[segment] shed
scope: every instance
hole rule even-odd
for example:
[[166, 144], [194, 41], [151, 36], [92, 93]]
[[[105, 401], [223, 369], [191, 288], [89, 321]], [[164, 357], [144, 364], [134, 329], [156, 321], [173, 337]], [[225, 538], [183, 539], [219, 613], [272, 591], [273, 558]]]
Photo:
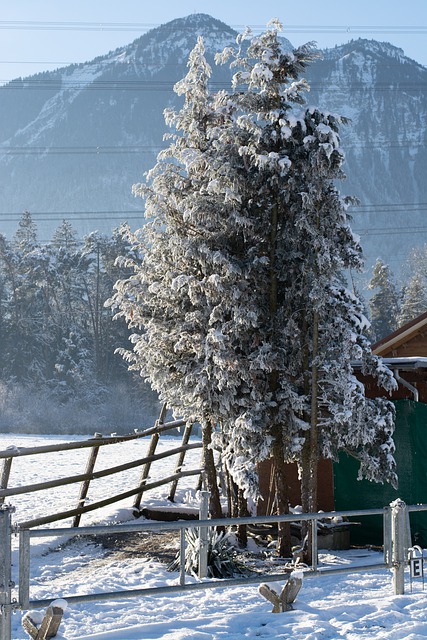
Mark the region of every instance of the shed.
[[[355, 373], [365, 386], [367, 397], [388, 397], [396, 404], [396, 425], [395, 434], [397, 471], [400, 485], [396, 491], [389, 485], [357, 480], [358, 462], [346, 455], [341, 455], [338, 464], [323, 459], [319, 466], [318, 481], [319, 499], [318, 508], [323, 511], [380, 508], [399, 497], [409, 504], [427, 503], [427, 312], [371, 346], [373, 353], [382, 357], [384, 362], [392, 371], [399, 385], [391, 396], [377, 385], [373, 378], [362, 375], [360, 363], [354, 363]], [[369, 517], [361, 520], [364, 526], [351, 528], [352, 544], [382, 544], [382, 518]], [[260, 487], [265, 499], [258, 504], [258, 513], [271, 513], [271, 463], [267, 461], [260, 466]], [[427, 515], [423, 513], [411, 514], [411, 527], [414, 543], [427, 547]], [[291, 505], [300, 504], [300, 486], [295, 465], [289, 465], [289, 493]]]
[[[357, 480], [357, 462], [343, 454], [338, 463], [333, 464], [334, 486], [334, 501], [336, 510], [356, 508], [373, 508], [382, 507], [399, 497], [408, 504], [427, 503], [427, 313], [424, 313], [371, 346], [373, 353], [382, 357], [384, 363], [392, 370], [399, 386], [390, 396], [396, 407], [396, 423], [394, 437], [396, 448], [395, 456], [400, 486], [395, 490], [389, 485]], [[363, 521], [363, 527], [352, 529], [352, 542], [378, 544], [382, 543], [382, 524], [381, 519], [370, 517]], [[411, 514], [411, 529], [414, 543], [427, 547], [427, 515], [423, 513]], [[360, 373], [360, 365], [355, 362], [354, 367], [357, 375], [364, 382], [367, 397], [389, 397], [386, 392], [378, 387], [373, 379]]]

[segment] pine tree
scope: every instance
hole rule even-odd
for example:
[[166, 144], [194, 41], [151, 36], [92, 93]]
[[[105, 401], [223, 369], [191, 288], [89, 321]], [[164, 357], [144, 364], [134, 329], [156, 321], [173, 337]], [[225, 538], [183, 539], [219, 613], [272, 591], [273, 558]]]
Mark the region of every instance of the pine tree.
[[425, 275], [419, 272], [413, 275], [408, 284], [403, 290], [403, 296], [400, 313], [398, 317], [399, 327], [427, 311], [427, 289]]
[[0, 258], [5, 279], [5, 328], [7, 344], [8, 360], [5, 372], [6, 376], [13, 376], [20, 380], [32, 378], [40, 382], [45, 374], [45, 358], [48, 357], [50, 336], [46, 326], [46, 321], [49, 305], [49, 297], [41, 277], [44, 266], [45, 257], [37, 239], [37, 228], [29, 212], [25, 211], [20, 219], [18, 229], [12, 241], [2, 237], [0, 243]]
[[379, 340], [389, 334], [397, 328], [399, 309], [399, 295], [389, 267], [382, 260], [377, 259], [373, 269], [373, 274], [368, 286], [369, 289], [375, 291], [369, 301], [372, 326], [372, 330], [375, 340]]
[[207, 90], [208, 72], [200, 39], [190, 58], [188, 75], [176, 88], [186, 96], [185, 107], [177, 114], [168, 111], [167, 118], [180, 132], [148, 176], [148, 186], [137, 185], [135, 192], [146, 197], [147, 215], [155, 220], [135, 235], [124, 229], [131, 243], [141, 251], [141, 260], [124, 262], [135, 270], [131, 278], [118, 282], [111, 303], [133, 328], [133, 350], [123, 353], [134, 368], [141, 371], [171, 407], [188, 420], [199, 420], [209, 438], [212, 425], [219, 425], [218, 434], [227, 468], [236, 484], [250, 497], [258, 497], [257, 462], [273, 455], [280, 512], [287, 511], [286, 462], [296, 460], [302, 470], [306, 508], [315, 509], [316, 496], [315, 473], [319, 453], [333, 458], [343, 448], [361, 459], [361, 473], [372, 479], [394, 480], [391, 405], [367, 400], [351, 369], [351, 360], [362, 359], [364, 372], [372, 374], [387, 389], [393, 388], [393, 377], [371, 353], [364, 333], [367, 323], [357, 299], [342, 285], [342, 270], [362, 266], [361, 250], [349, 227], [348, 200], [341, 199], [333, 183], [342, 176], [338, 131], [341, 119], [313, 108], [296, 114], [294, 109], [302, 103], [307, 83], [297, 78], [314, 56], [310, 45], [286, 53], [281, 46], [277, 22], [262, 35], [251, 38], [247, 48], [242, 37], [237, 50], [227, 49], [221, 57], [236, 68], [232, 93], [220, 92], [211, 102]]
[[215, 345], [222, 338], [210, 326], [210, 317], [221, 297], [218, 272], [226, 269], [224, 259], [217, 247], [218, 237], [226, 241], [226, 224], [219, 232], [214, 225], [221, 211], [216, 216], [215, 205], [208, 193], [210, 159], [207, 152], [211, 148], [208, 139], [208, 122], [213, 115], [210, 109], [207, 86], [210, 70], [204, 57], [204, 47], [200, 37], [189, 59], [188, 75], [175, 86], [175, 91], [186, 99], [180, 112], [165, 111], [165, 120], [177, 130], [168, 149], [160, 154], [156, 165], [148, 175], [147, 184], [134, 185], [134, 193], [146, 198], [146, 216], [153, 219], [137, 235], [124, 228], [123, 236], [141, 255], [123, 260], [120, 264], [126, 268], [133, 267], [134, 275], [116, 284], [117, 291], [110, 304], [121, 309], [120, 313], [134, 330], [144, 329], [133, 335], [134, 352], [121, 352], [149, 382], [173, 411], [190, 421], [199, 421], [202, 426], [206, 480], [211, 496], [211, 514], [221, 516], [221, 510], [211, 443], [212, 433], [218, 423], [220, 392], [209, 383], [215, 356]]

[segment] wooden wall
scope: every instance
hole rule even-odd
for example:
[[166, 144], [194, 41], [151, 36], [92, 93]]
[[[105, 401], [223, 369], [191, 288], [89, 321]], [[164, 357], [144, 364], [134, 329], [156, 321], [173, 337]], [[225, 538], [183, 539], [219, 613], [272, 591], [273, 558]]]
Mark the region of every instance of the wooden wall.
[[[321, 459], [319, 463], [318, 474], [318, 510], [329, 511], [334, 510], [333, 475], [332, 461]], [[274, 492], [270, 491], [271, 483], [271, 476], [272, 464], [270, 459], [259, 464], [260, 486], [260, 491], [264, 499], [259, 501], [257, 505], [257, 515], [270, 515], [272, 506], [271, 501]], [[296, 464], [287, 464], [288, 478], [288, 490], [290, 506], [294, 507], [301, 504], [301, 492], [300, 481], [298, 477], [298, 470]]]

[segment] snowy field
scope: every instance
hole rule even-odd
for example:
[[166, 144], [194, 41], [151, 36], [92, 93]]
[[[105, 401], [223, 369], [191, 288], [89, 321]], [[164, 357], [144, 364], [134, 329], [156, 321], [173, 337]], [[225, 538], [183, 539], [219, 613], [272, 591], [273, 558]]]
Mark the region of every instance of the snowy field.
[[[354, 549], [347, 551], [320, 554], [320, 564], [349, 566], [349, 574], [305, 579], [292, 611], [272, 615], [270, 604], [258, 594], [257, 586], [228, 587], [190, 593], [69, 605], [60, 628], [60, 638], [86, 640], [243, 640], [249, 638], [291, 638], [296, 640], [357, 639], [415, 640], [427, 637], [427, 595], [421, 582], [414, 582], [412, 590], [407, 575], [404, 596], [392, 596], [391, 575], [388, 570], [351, 572], [351, 566], [380, 562], [381, 555], [371, 550]], [[37, 539], [32, 542], [31, 599], [60, 598], [80, 594], [178, 584], [178, 575], [166, 571], [165, 566], [149, 557], [107, 554], [104, 548], [83, 537], [64, 544], [64, 539]], [[66, 476], [83, 472], [88, 454], [88, 449], [60, 454], [46, 454], [44, 465], [33, 456], [14, 460], [9, 486], [29, 484], [60, 476]], [[17, 508], [13, 518], [18, 522], [46, 513], [46, 503], [50, 510], [72, 508], [75, 504], [78, 486], [17, 497], [10, 501]], [[96, 467], [97, 470], [144, 456], [148, 442], [140, 440], [102, 448]], [[132, 499], [101, 511], [83, 515], [82, 524], [113, 522], [132, 519], [130, 510]], [[71, 437], [0, 435], [0, 450], [12, 445], [26, 447], [71, 440]], [[193, 506], [197, 503], [193, 477], [180, 481], [177, 499]], [[111, 478], [92, 483], [89, 497], [94, 501], [111, 494]], [[135, 485], [139, 471], [134, 469], [115, 480], [114, 492], [124, 491]], [[165, 489], [151, 490], [143, 505], [166, 505]], [[171, 473], [174, 466], [174, 459], [152, 467], [151, 479]], [[21, 613], [13, 615], [13, 640], [29, 638], [21, 626]], [[179, 440], [161, 437], [158, 450], [178, 446]], [[198, 467], [200, 450], [187, 454]], [[17, 557], [14, 549], [13, 562], [16, 571]]]

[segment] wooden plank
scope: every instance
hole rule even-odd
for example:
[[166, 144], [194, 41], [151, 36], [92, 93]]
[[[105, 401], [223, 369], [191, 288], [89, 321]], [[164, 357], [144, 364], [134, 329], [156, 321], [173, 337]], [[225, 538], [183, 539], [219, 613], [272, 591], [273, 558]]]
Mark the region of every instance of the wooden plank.
[[23, 616], [22, 621], [22, 626], [31, 638], [35, 639], [38, 633], [38, 629], [34, 622], [34, 621], [29, 613], [27, 613]]
[[56, 636], [63, 616], [64, 611], [61, 607], [53, 605], [48, 607], [45, 615], [36, 637], [35, 636], [35, 640], [47, 640], [52, 638]]
[[[18, 527], [23, 528], [31, 528], [71, 517], [80, 512], [85, 513], [89, 511], [93, 511], [99, 508], [104, 507], [137, 494], [137, 493], [141, 492], [141, 486], [125, 492], [104, 500], [76, 509], [66, 511], [49, 516], [43, 517], [28, 521], [18, 523]], [[176, 478], [176, 474], [161, 480], [144, 485], [143, 492], [172, 482]], [[197, 469], [192, 471], [184, 471], [179, 474], [180, 478], [202, 474], [202, 469]]]
[[[85, 475], [89, 476], [82, 482], [77, 506], [78, 507], [84, 506], [85, 501], [87, 496], [95, 465], [97, 457], [99, 452], [100, 447], [99, 445], [93, 447], [90, 452], [85, 471]], [[73, 522], [73, 527], [78, 527], [81, 519], [81, 512], [75, 515]], [[95, 438], [100, 436], [102, 434], [95, 434]]]
[[[152, 435], [147, 453], [147, 458], [152, 457], [155, 453], [155, 452], [160, 436], [159, 432], [156, 432]], [[149, 473], [151, 466], [151, 461], [147, 461], [144, 465], [142, 469], [140, 480], [140, 487], [142, 488], [146, 483]], [[158, 419], [156, 422], [156, 426], [163, 426], [167, 410], [167, 406], [164, 402]], [[143, 492], [141, 491], [135, 495], [133, 505], [133, 509], [137, 511], [140, 509], [140, 506]]]
[[[181, 444], [184, 446], [188, 444], [193, 428], [193, 424], [187, 424], [184, 431]], [[175, 469], [175, 474], [181, 471], [185, 458], [186, 448], [179, 454], [177, 463]], [[176, 491], [178, 484], [178, 480], [174, 480], [171, 486], [168, 498], [169, 501], [174, 502]]]
[[[7, 489], [11, 470], [12, 462], [13, 458], [9, 457], [4, 459], [0, 481], [0, 489]], [[4, 504], [4, 496], [0, 496], [0, 504]]]
[[[83, 481], [89, 478], [93, 480], [134, 468], [148, 461], [150, 458], [145, 457], [140, 459], [101, 471], [95, 472], [91, 474], [83, 474], [36, 484], [0, 490], [0, 496], [10, 496], [34, 492], [58, 487]], [[165, 458], [180, 452], [182, 448], [179, 447], [172, 450], [153, 455], [151, 459], [151, 462]], [[197, 442], [185, 446], [187, 450], [191, 449], [202, 448], [202, 443]]]
[[92, 447], [96, 444], [103, 446], [131, 441], [149, 436], [156, 432], [163, 432], [181, 427], [187, 423], [183, 420], [176, 420], [160, 425], [156, 425], [145, 430], [134, 434], [122, 436], [104, 436], [96, 440], [92, 438], [87, 440], [51, 445], [46, 445], [38, 447], [16, 447], [0, 451], [0, 459], [11, 457], [20, 457], [45, 453], [71, 450]]

